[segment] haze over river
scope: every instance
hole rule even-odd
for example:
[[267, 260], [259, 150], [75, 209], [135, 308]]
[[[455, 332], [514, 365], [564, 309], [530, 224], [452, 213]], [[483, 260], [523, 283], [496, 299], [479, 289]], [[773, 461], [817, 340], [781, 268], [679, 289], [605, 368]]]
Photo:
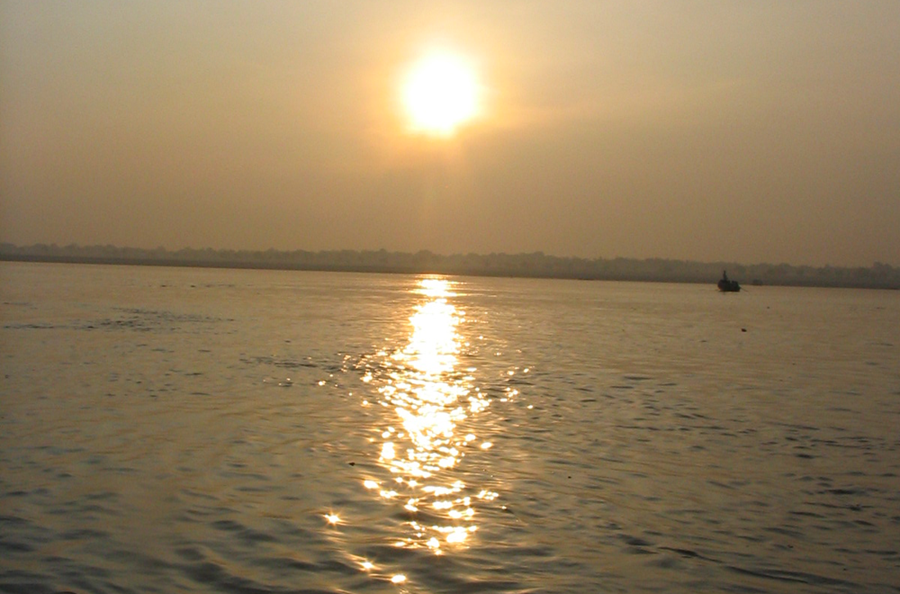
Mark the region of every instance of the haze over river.
[[899, 592], [900, 572], [900, 291], [750, 287], [739, 294], [719, 294], [713, 285], [691, 285], [180, 268], [0, 263], [0, 592], [450, 593], [455, 592]]

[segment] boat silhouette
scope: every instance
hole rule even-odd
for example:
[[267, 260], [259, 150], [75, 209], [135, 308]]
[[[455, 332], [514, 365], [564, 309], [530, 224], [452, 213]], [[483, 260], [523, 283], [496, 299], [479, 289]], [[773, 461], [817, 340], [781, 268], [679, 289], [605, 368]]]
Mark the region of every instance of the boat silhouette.
[[727, 272], [723, 270], [723, 277], [718, 281], [717, 286], [720, 291], [725, 292], [739, 292], [741, 288], [738, 282], [727, 277]]

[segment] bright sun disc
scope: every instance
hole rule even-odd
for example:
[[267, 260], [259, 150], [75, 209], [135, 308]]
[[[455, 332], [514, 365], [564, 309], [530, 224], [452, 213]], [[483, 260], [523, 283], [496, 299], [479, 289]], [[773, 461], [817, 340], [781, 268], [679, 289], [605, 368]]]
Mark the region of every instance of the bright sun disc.
[[455, 56], [447, 54], [432, 54], [424, 58], [414, 65], [405, 81], [403, 88], [403, 102], [410, 118], [411, 127], [415, 131], [444, 136], [452, 135], [460, 125], [474, 117], [478, 109], [478, 94], [479, 88], [472, 68], [463, 60]]

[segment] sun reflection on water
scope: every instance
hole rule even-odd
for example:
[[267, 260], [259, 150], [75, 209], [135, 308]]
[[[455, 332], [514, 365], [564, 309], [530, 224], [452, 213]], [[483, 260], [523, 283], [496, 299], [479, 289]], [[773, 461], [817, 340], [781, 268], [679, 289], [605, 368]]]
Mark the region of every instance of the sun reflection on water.
[[[408, 515], [408, 532], [394, 543], [400, 547], [429, 549], [437, 555], [452, 547], [463, 545], [477, 529], [473, 499], [492, 500], [497, 494], [484, 489], [469, 495], [467, 486], [456, 471], [468, 448], [487, 448], [487, 442], [481, 443], [471, 429], [460, 431], [460, 425], [488, 407], [490, 401], [472, 386], [473, 379], [467, 370], [459, 370], [459, 355], [464, 346], [457, 327], [465, 321], [465, 313], [449, 302], [454, 295], [451, 282], [437, 277], [420, 280], [415, 292], [423, 298], [409, 319], [411, 332], [407, 345], [392, 354], [381, 353], [384, 375], [380, 374], [378, 390], [383, 405], [394, 410], [394, 423], [380, 430], [379, 461], [394, 476], [386, 481], [365, 480], [364, 487], [375, 492], [386, 501], [399, 501]], [[367, 371], [363, 381], [373, 381], [372, 371]]]

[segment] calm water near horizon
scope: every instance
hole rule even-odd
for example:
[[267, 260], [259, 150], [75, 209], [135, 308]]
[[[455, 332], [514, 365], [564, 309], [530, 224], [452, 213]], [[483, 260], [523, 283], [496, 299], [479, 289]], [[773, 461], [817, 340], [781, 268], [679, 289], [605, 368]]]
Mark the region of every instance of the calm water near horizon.
[[750, 287], [739, 294], [721, 294], [711, 285], [692, 285], [180, 268], [0, 263], [0, 592], [55, 593], [232, 592], [237, 593], [900, 592], [900, 291]]

